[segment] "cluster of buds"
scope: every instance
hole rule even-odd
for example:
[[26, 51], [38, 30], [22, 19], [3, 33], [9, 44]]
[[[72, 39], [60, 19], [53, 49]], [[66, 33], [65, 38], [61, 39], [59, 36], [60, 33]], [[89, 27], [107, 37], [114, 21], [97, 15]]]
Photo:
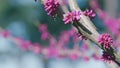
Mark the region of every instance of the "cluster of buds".
[[[63, 20], [65, 24], [71, 23], [71, 22], [75, 21], [79, 21], [80, 19], [81, 12], [79, 11], [71, 11], [73, 12], [69, 12], [63, 15]], [[87, 10], [82, 13], [86, 16], [90, 16], [88, 17], [93, 18], [97, 15], [92, 11], [94, 10]]]
[[47, 25], [45, 24], [41, 24], [43, 25], [39, 25], [38, 29], [39, 27], [39, 32], [41, 32], [41, 39], [43, 40], [47, 40], [48, 39], [50, 34], [49, 33], [47, 29]]
[[73, 12], [69, 12], [63, 15], [64, 18], [63, 19], [64, 23], [67, 24], [72, 22], [76, 20], [77, 21], [81, 20], [80, 19], [81, 12], [79, 11], [71, 11]]
[[93, 10], [88, 10], [87, 8], [87, 10], [83, 12], [85, 16], [89, 16], [90, 18], [94, 18], [96, 15]]
[[114, 60], [114, 55], [112, 53], [111, 54], [109, 50], [111, 50], [110, 46], [111, 48], [111, 44], [113, 44], [113, 40], [111, 36], [109, 34], [105, 33], [106, 34], [102, 34], [99, 38], [99, 41], [98, 41], [106, 50], [107, 51], [103, 51], [102, 59], [107, 62], [110, 62]]
[[10, 36], [11, 34], [11, 32], [6, 30], [7, 31], [4, 31], [0, 32], [0, 36], [1, 35], [6, 38]]
[[[81, 17], [81, 13], [83, 12], [80, 11], [71, 11], [73, 12], [69, 12], [63, 15], [63, 20], [65, 24], [73, 23], [77, 21], [80, 21]], [[89, 16], [90, 18], [94, 18], [96, 14], [92, 11], [94, 10], [87, 10], [82, 13], [86, 16]], [[77, 35], [83, 39], [88, 39], [86, 37], [81, 34], [83, 33], [81, 33]]]
[[115, 59], [114, 55], [110, 55], [108, 52], [104, 51], [103, 52], [102, 58], [105, 62], [109, 62], [109, 63]]
[[[85, 22], [89, 22], [90, 21], [85, 21], [83, 20], [87, 20], [85, 16], [85, 19], [81, 18], [82, 16], [81, 15], [87, 16], [92, 19], [93, 18], [97, 15], [92, 11], [94, 10], [89, 10], [87, 9], [86, 11], [82, 12], [78, 10], [77, 11], [73, 10], [75, 11], [71, 10], [73, 11], [67, 13], [63, 15], [63, 20], [65, 25], [66, 24], [73, 23], [74, 26], [74, 22], [76, 26], [77, 25], [77, 27], [76, 27], [78, 30], [79, 32], [81, 30], [85, 36], [81, 34], [79, 34], [77, 35], [85, 39], [86, 39], [86, 35], [89, 39], [91, 39], [91, 37], [89, 38], [89, 35], [85, 34], [87, 31], [84, 30], [87, 29], [91, 30], [92, 28], [89, 27], [89, 23], [88, 25], [86, 25], [87, 23]], [[114, 55], [109, 53], [108, 51], [112, 50], [111, 49], [111, 44], [113, 44], [113, 40], [109, 34], [102, 34], [99, 38], [98, 42], [96, 43], [100, 43], [101, 47], [102, 45], [103, 50], [105, 49], [105, 51], [103, 51], [103, 56], [102, 54], [102, 56], [105, 61], [109, 61], [114, 60]], [[45, 4], [45, 10], [47, 11], [48, 15], [53, 16], [56, 12], [57, 10], [58, 12], [59, 5], [60, 5], [58, 1], [56, 0], [46, 0], [44, 6]], [[75, 4], [75, 1], [72, 5], [72, 8], [70, 5], [70, 8], [75, 9], [77, 5], [73, 5]], [[82, 20], [80, 19], [84, 19], [81, 21], [85, 23], [85, 24], [81, 23], [83, 24], [79, 24], [78, 21]], [[94, 35], [95, 30], [93, 29], [94, 30], [90, 31]], [[72, 4], [72, 1], [72, 0], [68, 2], [71, 2]], [[76, 55], [73, 56], [76, 58]], [[97, 41], [91, 40], [95, 42]], [[98, 33], [97, 37], [99, 35]], [[67, 39], [66, 39], [67, 41], [69, 40]], [[94, 5], [96, 5], [95, 3]], [[77, 24], [76, 23], [77, 21]]]
[[55, 15], [58, 10], [59, 6], [59, 4], [58, 0], [46, 0], [44, 5], [45, 7], [46, 12], [47, 10], [48, 15], [52, 16]]
[[113, 40], [109, 34], [105, 33], [106, 34], [102, 34], [99, 38], [98, 42], [102, 45], [103, 45], [104, 48], [109, 49], [110, 47], [113, 42]]

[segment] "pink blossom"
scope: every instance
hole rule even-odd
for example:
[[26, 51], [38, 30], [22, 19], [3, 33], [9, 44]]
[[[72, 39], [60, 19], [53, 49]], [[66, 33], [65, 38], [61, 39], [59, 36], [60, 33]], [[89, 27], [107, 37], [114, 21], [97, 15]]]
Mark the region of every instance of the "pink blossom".
[[69, 13], [62, 15], [64, 16], [63, 20], [65, 23], [66, 24], [67, 24], [73, 21], [72, 13], [70, 11]]
[[49, 42], [50, 46], [56, 46], [57, 42], [57, 40], [53, 37], [49, 39]]
[[95, 54], [93, 54], [93, 58], [97, 60], [100, 60], [101, 59], [99, 55]]
[[68, 31], [64, 31], [62, 32], [61, 33], [61, 34], [59, 38], [59, 40], [60, 40], [64, 43], [68, 43], [70, 40], [70, 36]]
[[76, 31], [75, 28], [72, 27], [70, 31], [69, 29], [69, 32], [70, 36], [75, 36], [76, 35]]
[[90, 16], [88, 17], [93, 18], [97, 15], [92, 11], [94, 10], [88, 10], [87, 8], [87, 10], [83, 12], [85, 16]]
[[64, 18], [63, 19], [64, 23], [67, 24], [72, 22], [76, 20], [79, 21], [80, 19], [80, 15], [81, 15], [80, 11], [71, 11], [73, 12], [69, 12], [63, 15]]
[[107, 52], [103, 51], [102, 59], [106, 62], [110, 62], [109, 63], [115, 59], [116, 58], [112, 55], [111, 55]]
[[44, 32], [43, 34], [42, 32], [41, 39], [43, 40], [47, 40], [49, 37], [49, 33], [48, 32]]
[[89, 61], [91, 59], [87, 56], [83, 56], [83, 58], [85, 61]]
[[77, 33], [73, 38], [74, 42], [78, 42], [82, 40], [87, 40], [87, 37], [82, 35], [83, 34]]
[[98, 0], [91, 0], [90, 3], [92, 7], [92, 8], [96, 10], [96, 9], [100, 8], [99, 3], [98, 5]]
[[78, 54], [74, 53], [72, 53], [69, 57], [70, 59], [74, 61], [78, 59], [79, 58]]
[[51, 48], [46, 48], [44, 49], [45, 53], [46, 54], [44, 54], [47, 59], [53, 57], [58, 57], [59, 53], [58, 55], [58, 50], [55, 48], [53, 48], [49, 47]]
[[120, 44], [119, 40], [115, 40], [113, 43], [113, 44], [115, 47], [119, 47], [120, 45]]
[[31, 42], [27, 40], [28, 41], [26, 41], [21, 38], [17, 38], [14, 40], [20, 44], [18, 44], [24, 51], [25, 49], [25, 51], [29, 49], [29, 47], [33, 44]]
[[50, 49], [50, 55], [53, 57], [58, 57], [59, 55], [57, 48], [53, 47], [51, 48]]
[[78, 33], [73, 36], [73, 40], [74, 42], [78, 42], [84, 39], [84, 37]]
[[39, 31], [42, 32], [46, 32], [47, 30], [47, 25], [45, 24], [40, 24], [39, 27]]
[[5, 36], [5, 38], [11, 35], [11, 32], [9, 31], [2, 31], [1, 33], [4, 38]]
[[45, 3], [45, 10], [46, 10], [48, 15], [53, 16], [55, 13], [55, 11], [56, 13], [59, 7], [59, 3], [58, 0], [46, 0]]
[[105, 20], [105, 24], [112, 33], [116, 35], [119, 35], [119, 27], [120, 29], [119, 24], [116, 19], [112, 18], [109, 18], [106, 22]]
[[62, 0], [61, 6], [62, 5], [68, 5], [67, 1], [66, 0]]
[[27, 50], [31, 44], [31, 42], [29, 41], [25, 41], [22, 43], [21, 44], [24, 50]]
[[82, 39], [87, 40], [87, 37], [83, 35], [81, 34], [83, 33], [77, 33], [77, 36], [81, 38], [82, 40], [84, 40]]
[[40, 44], [38, 43], [34, 43], [30, 48], [30, 50], [37, 54], [40, 54], [42, 50], [42, 48]]
[[105, 49], [106, 47], [108, 50], [113, 42], [113, 40], [109, 34], [106, 33], [101, 35], [100, 36], [98, 40], [98, 41], [101, 45], [102, 43]]
[[99, 18], [103, 20], [105, 20], [107, 17], [108, 16], [106, 12], [102, 11], [101, 10], [98, 14]]
[[74, 20], [75, 20], [79, 21], [80, 19], [81, 12], [79, 11], [72, 11], [73, 19]]
[[84, 50], [88, 50], [89, 49], [88, 45], [84, 43], [82, 46], [82, 47]]
[[57, 46], [62, 47], [63, 47], [67, 44], [63, 42], [65, 41], [59, 40], [57, 44]]

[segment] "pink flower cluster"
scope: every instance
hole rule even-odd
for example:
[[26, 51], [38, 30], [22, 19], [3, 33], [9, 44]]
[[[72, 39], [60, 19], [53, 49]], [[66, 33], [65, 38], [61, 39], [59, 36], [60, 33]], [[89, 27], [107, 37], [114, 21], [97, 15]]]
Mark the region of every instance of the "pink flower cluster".
[[41, 53], [42, 48], [40, 44], [38, 43], [32, 43], [31, 41], [22, 39], [22, 38], [17, 37], [15, 38], [14, 39], [16, 43], [17, 45], [18, 43], [18, 46], [22, 48], [24, 52], [25, 51], [30, 50], [31, 51], [38, 54]]
[[113, 40], [109, 34], [105, 33], [106, 34], [102, 34], [99, 38], [98, 42], [101, 44], [103, 44], [104, 48], [105, 48], [109, 49], [111, 45], [113, 42]]
[[[0, 31], [0, 35], [4, 36], [4, 35], [11, 39], [14, 43], [23, 49], [23, 51], [30, 51], [37, 54], [41, 54], [41, 55], [45, 56], [46, 59], [52, 58], [55, 57], [53, 58], [58, 58], [63, 59], [61, 58], [67, 57], [72, 60], [76, 60], [80, 58], [85, 59], [83, 60], [87, 61], [89, 60], [91, 56], [84, 52], [84, 51], [88, 51], [89, 50], [86, 44], [86, 46], [85, 46], [81, 48], [79, 48], [79, 43], [76, 43], [82, 41], [81, 40], [80, 38], [77, 42], [75, 41], [77, 40], [71, 40], [74, 39], [78, 38], [77, 34], [76, 36], [76, 31], [73, 26], [70, 30], [66, 30], [62, 31], [59, 37], [54, 36], [51, 34], [50, 34], [46, 24], [40, 24], [37, 26], [39, 29], [39, 33], [40, 31], [42, 41], [46, 41], [49, 43], [46, 44], [47, 46], [44, 45], [44, 42], [43, 43], [43, 44], [38, 43], [36, 42], [32, 42], [28, 40], [26, 40], [22, 38], [12, 36], [11, 33], [9, 36], [9, 32], [5, 31], [6, 32], [2, 31], [4, 30]], [[69, 45], [70, 42], [73, 46], [74, 47], [70, 48], [66, 45]], [[76, 38], [73, 37], [77, 36]], [[83, 48], [85, 49], [83, 50], [82, 48]], [[47, 32], [47, 36], [46, 34]]]
[[97, 9], [100, 8], [99, 3], [98, 5], [98, 0], [91, 0], [90, 3], [90, 4], [95, 11]]
[[81, 12], [79, 11], [71, 11], [73, 12], [69, 12], [63, 15], [64, 19], [63, 17], [63, 20], [65, 23], [66, 24], [70, 23], [76, 20], [77, 21], [81, 20], [80, 19]]
[[[120, 23], [119, 19], [111, 18], [108, 19], [104, 22], [107, 27], [112, 33], [113, 34], [116, 36], [118, 36], [120, 33], [120, 29], [119, 31], [120, 27]], [[105, 18], [104, 17], [104, 19], [105, 19]]]
[[41, 49], [44, 51], [44, 55], [46, 59], [47, 57], [47, 59], [52, 57], [57, 58], [55, 57], [59, 57], [60, 53], [59, 55], [58, 51], [56, 47], [49, 47]]
[[58, 0], [46, 0], [45, 3], [45, 10], [47, 11], [48, 15], [53, 16], [57, 11], [59, 7], [59, 3]]
[[42, 24], [40, 25], [39, 26], [39, 32], [41, 32], [41, 39], [43, 40], [47, 40], [48, 39], [50, 34], [49, 33], [47, 29], [47, 25], [46, 24]]
[[78, 59], [79, 59], [79, 55], [77, 53], [73, 53], [69, 55], [69, 58], [74, 61]]
[[1, 35], [6, 38], [11, 35], [11, 32], [6, 30], [7, 31], [4, 31], [0, 32]]
[[114, 60], [116, 58], [112, 55], [111, 55], [107, 52], [103, 51], [102, 59], [106, 62], [110, 62]]
[[97, 15], [92, 11], [94, 10], [88, 10], [87, 8], [87, 10], [83, 12], [85, 16], [90, 16], [88, 17], [93, 18]]

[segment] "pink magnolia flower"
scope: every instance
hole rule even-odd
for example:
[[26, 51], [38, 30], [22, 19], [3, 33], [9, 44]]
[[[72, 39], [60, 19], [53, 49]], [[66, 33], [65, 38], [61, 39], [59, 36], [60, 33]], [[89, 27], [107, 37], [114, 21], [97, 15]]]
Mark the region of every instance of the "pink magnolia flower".
[[106, 34], [102, 34], [99, 38], [98, 41], [101, 45], [102, 43], [105, 49], [106, 47], [108, 50], [113, 42], [113, 40], [109, 34], [105, 33]]
[[48, 15], [53, 16], [58, 9], [59, 8], [59, 4], [58, 0], [46, 0], [45, 3], [45, 10], [46, 10]]
[[92, 11], [94, 10], [88, 10], [87, 8], [87, 10], [83, 12], [85, 16], [90, 16], [88, 17], [93, 18], [97, 15]]
[[71, 11], [73, 12], [69, 12], [63, 15], [64, 18], [63, 19], [64, 23], [67, 24], [76, 20], [79, 21], [80, 19], [81, 12], [79, 11]]

